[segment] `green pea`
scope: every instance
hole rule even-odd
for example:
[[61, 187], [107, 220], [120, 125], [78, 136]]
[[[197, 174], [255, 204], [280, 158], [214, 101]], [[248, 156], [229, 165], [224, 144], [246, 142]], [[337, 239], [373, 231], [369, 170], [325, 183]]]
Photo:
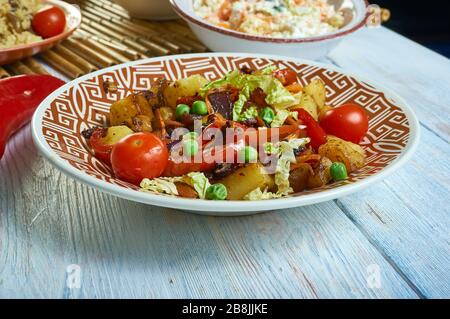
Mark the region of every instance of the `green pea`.
[[194, 132], [190, 132], [184, 135], [183, 138], [185, 140], [197, 140], [199, 138], [199, 134], [197, 132], [193, 131]]
[[335, 181], [339, 181], [347, 179], [348, 177], [346, 166], [342, 163], [340, 162], [336, 162], [331, 165], [330, 170], [331, 176]]
[[244, 161], [245, 163], [256, 162], [258, 158], [258, 151], [254, 148], [250, 146], [245, 146], [240, 152], [240, 157], [241, 161]]
[[199, 149], [199, 145], [197, 141], [193, 139], [188, 139], [184, 141], [183, 148], [184, 154], [188, 156], [194, 156], [198, 153]]
[[272, 108], [268, 107], [264, 107], [259, 113], [259, 117], [268, 125], [272, 122], [275, 116], [275, 114]]
[[193, 104], [192, 109], [192, 113], [199, 115], [207, 115], [208, 113], [208, 111], [206, 103], [203, 101], [195, 101]]
[[188, 105], [184, 104], [179, 104], [176, 109], [175, 114], [175, 115], [178, 120], [182, 119], [183, 116], [190, 113], [190, 107]]
[[214, 184], [208, 187], [205, 195], [206, 199], [211, 200], [225, 200], [227, 197], [227, 189], [223, 184], [217, 183], [219, 184]]

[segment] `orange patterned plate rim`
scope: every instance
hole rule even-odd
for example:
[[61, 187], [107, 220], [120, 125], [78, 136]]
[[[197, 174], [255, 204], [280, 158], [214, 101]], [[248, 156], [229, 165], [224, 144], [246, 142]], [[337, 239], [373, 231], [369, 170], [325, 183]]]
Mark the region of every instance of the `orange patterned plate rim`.
[[[278, 210], [324, 202], [357, 192], [385, 178], [407, 162], [415, 151], [419, 140], [419, 124], [413, 111], [401, 97], [377, 84], [332, 66], [311, 61], [279, 56], [232, 53], [205, 53], [159, 57], [131, 62], [97, 71], [77, 79], [60, 88], [45, 99], [35, 112], [32, 122], [33, 139], [39, 150], [49, 161], [64, 173], [81, 182], [99, 190], [130, 200], [151, 205], [183, 210], [201, 214], [226, 216], [254, 214], [258, 212]], [[321, 188], [296, 194], [286, 198], [258, 201], [208, 201], [197, 199], [187, 199], [143, 192], [139, 191], [136, 187], [114, 178], [109, 168], [93, 157], [80, 133], [88, 127], [104, 124], [109, 105], [116, 100], [124, 97], [133, 91], [148, 89], [151, 80], [162, 76], [172, 80], [183, 78], [193, 74], [201, 74], [210, 80], [215, 79], [234, 69], [246, 66], [261, 69], [273, 63], [281, 67], [288, 67], [296, 70], [302, 83], [304, 84], [319, 76], [327, 85], [327, 103], [333, 106], [348, 102], [355, 102], [365, 107], [370, 117], [369, 132], [362, 143], [368, 157], [368, 164], [359, 171], [351, 175], [348, 181], [331, 184]], [[112, 81], [118, 84], [119, 90], [114, 93], [104, 93], [101, 84], [106, 81]]]

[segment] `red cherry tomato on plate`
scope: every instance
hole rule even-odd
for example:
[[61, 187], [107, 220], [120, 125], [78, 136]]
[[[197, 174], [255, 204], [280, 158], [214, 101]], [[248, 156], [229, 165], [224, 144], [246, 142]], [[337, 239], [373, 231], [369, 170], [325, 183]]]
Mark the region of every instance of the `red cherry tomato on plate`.
[[368, 117], [365, 111], [361, 106], [354, 104], [344, 104], [344, 105], [334, 108], [326, 112], [320, 122], [320, 124], [327, 133], [348, 141], [358, 144], [367, 133], [369, 124]]
[[89, 142], [95, 154], [95, 157], [109, 164], [110, 162], [110, 156], [113, 146], [113, 145], [106, 144], [103, 139], [106, 133], [106, 129], [102, 128], [98, 128], [96, 129], [95, 129], [91, 136], [89, 140]]
[[111, 162], [114, 173], [119, 178], [139, 186], [143, 178], [156, 178], [161, 176], [167, 166], [168, 160], [168, 150], [166, 144], [158, 137], [151, 133], [135, 133], [124, 138], [114, 145], [111, 154]]
[[289, 85], [295, 82], [297, 82], [297, 74], [294, 70], [290, 69], [281, 69], [283, 70], [278, 70], [274, 71], [273, 75], [285, 86]]
[[49, 38], [60, 34], [64, 31], [66, 24], [66, 19], [64, 11], [60, 8], [54, 6], [37, 12], [33, 17], [32, 22], [32, 27], [35, 32], [39, 35], [44, 38]]

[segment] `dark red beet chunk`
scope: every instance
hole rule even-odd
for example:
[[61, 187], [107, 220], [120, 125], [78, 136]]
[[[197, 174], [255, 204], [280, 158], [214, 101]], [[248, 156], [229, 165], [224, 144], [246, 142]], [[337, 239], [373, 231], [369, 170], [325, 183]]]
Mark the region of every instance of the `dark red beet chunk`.
[[230, 95], [228, 92], [214, 92], [208, 95], [208, 99], [211, 105], [214, 112], [219, 113], [226, 119], [230, 120], [232, 118], [232, 114], [233, 104], [231, 100]]

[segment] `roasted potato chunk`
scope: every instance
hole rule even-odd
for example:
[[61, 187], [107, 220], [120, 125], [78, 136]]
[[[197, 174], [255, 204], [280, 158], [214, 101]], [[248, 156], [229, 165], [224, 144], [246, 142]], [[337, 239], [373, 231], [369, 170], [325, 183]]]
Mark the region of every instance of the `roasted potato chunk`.
[[149, 116], [143, 115], [138, 115], [132, 119], [130, 126], [133, 131], [136, 132], [151, 132], [153, 131], [151, 118]]
[[201, 88], [209, 82], [203, 77], [199, 75], [192, 75], [190, 77], [176, 81], [170, 84], [164, 91], [164, 96], [167, 102], [168, 106], [175, 108], [177, 99], [181, 97], [190, 96], [196, 95]]
[[332, 161], [326, 157], [322, 157], [320, 161], [318, 166], [313, 170], [313, 174], [310, 175], [307, 182], [307, 188], [310, 189], [321, 187], [329, 183], [332, 179], [331, 175], [330, 168], [332, 164]]
[[147, 100], [143, 95], [137, 94], [132, 94], [127, 97], [112, 104], [110, 110], [110, 125], [114, 126], [116, 125], [120, 125], [125, 123], [130, 126], [132, 125], [132, 119], [139, 115], [144, 115], [150, 118], [150, 120], [154, 118], [153, 112]]
[[320, 147], [318, 153], [322, 156], [328, 157], [331, 161], [336, 162], [342, 162], [346, 166], [348, 174], [361, 168], [365, 165], [366, 156], [364, 151], [361, 146], [341, 139], [331, 135], [327, 136], [327, 137], [327, 142]]
[[317, 105], [312, 96], [311, 96], [307, 94], [303, 93], [301, 99], [300, 103], [298, 107], [305, 109], [317, 122], [318, 119], [318, 109]]
[[228, 191], [228, 195], [227, 199], [232, 200], [241, 200], [246, 195], [257, 188], [264, 190], [266, 187], [270, 189], [274, 187], [274, 181], [272, 176], [267, 173], [262, 165], [258, 163], [253, 163], [239, 169], [234, 172], [218, 182], [226, 186]]
[[107, 131], [106, 136], [103, 137], [103, 142], [108, 145], [113, 145], [120, 141], [123, 137], [127, 136], [133, 133], [133, 132], [129, 127], [122, 125], [118, 126], [114, 126], [107, 128]]
[[291, 187], [294, 191], [295, 192], [300, 192], [304, 191], [307, 187], [308, 185], [308, 181], [310, 177], [313, 173], [313, 171], [310, 165], [306, 163], [303, 163], [297, 168], [290, 172], [289, 181]]
[[163, 120], [165, 121], [170, 120], [174, 120], [175, 118], [175, 113], [174, 109], [173, 109], [169, 107], [161, 107], [160, 109], [160, 113]]
[[319, 111], [325, 106], [326, 96], [326, 90], [325, 83], [320, 79], [314, 79], [308, 85], [304, 87], [303, 92], [312, 97], [315, 102], [317, 106]]

